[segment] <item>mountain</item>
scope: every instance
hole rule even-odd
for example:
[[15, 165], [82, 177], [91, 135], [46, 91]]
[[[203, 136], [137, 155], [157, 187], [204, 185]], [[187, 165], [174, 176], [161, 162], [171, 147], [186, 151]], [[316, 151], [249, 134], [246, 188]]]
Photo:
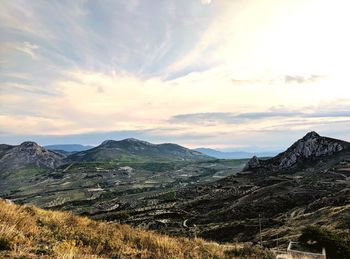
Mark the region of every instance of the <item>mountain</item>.
[[54, 145], [47, 145], [43, 147], [45, 148], [52, 151], [59, 151], [72, 152], [76, 152], [85, 151], [94, 147], [94, 146], [85, 145], [75, 144], [58, 144]]
[[[44, 208], [55, 208], [71, 210], [77, 213], [83, 213], [127, 207], [132, 204], [136, 194], [142, 197], [151, 196], [155, 193], [178, 188], [182, 186], [192, 186], [200, 182], [210, 182], [234, 173], [242, 169], [247, 160], [220, 161], [182, 147], [177, 145], [171, 144], [154, 145], [143, 141], [129, 139], [122, 141], [106, 141], [100, 146], [90, 150], [76, 153], [68, 157], [64, 157], [59, 165], [52, 168], [33, 163], [0, 174], [0, 197], [12, 199], [21, 204], [28, 203], [37, 205]], [[12, 146], [3, 145], [1, 150], [5, 151], [12, 148]], [[117, 202], [114, 201], [122, 196], [121, 200]], [[57, 152], [47, 151], [55, 154]]]
[[24, 142], [17, 146], [4, 145], [0, 145], [0, 173], [7, 171], [11, 171], [27, 167], [28, 166], [50, 168], [54, 168], [62, 164], [65, 157], [64, 155], [46, 149], [40, 146], [34, 142]]
[[[348, 229], [350, 216], [350, 144], [344, 141], [321, 136], [311, 131], [285, 151], [272, 158], [266, 159], [254, 157], [248, 162], [244, 171], [241, 170], [248, 160], [208, 160], [208, 156], [173, 144], [165, 144], [157, 145], [134, 139], [118, 141], [109, 140], [94, 148], [74, 154], [63, 160], [69, 164], [34, 174], [25, 172], [6, 179], [0, 173], [0, 197], [11, 199], [19, 203], [30, 203], [46, 208], [72, 211], [94, 219], [119, 222], [178, 236], [195, 236], [222, 242], [258, 242], [262, 239], [265, 247], [286, 246], [289, 240], [295, 240], [305, 226], [312, 225], [332, 230], [344, 240], [350, 240]], [[14, 146], [0, 145], [0, 154], [5, 154], [12, 150]]]
[[193, 150], [203, 153], [203, 154], [220, 159], [236, 159], [249, 158], [253, 156], [264, 157], [270, 157], [274, 156], [278, 153], [276, 152], [257, 152], [251, 153], [253, 152], [235, 151], [227, 152], [215, 150], [216, 149], [206, 148], [197, 148]]
[[119, 141], [111, 140], [107, 140], [97, 147], [84, 151], [73, 154], [67, 158], [71, 161], [77, 161], [81, 162], [84, 161], [132, 161], [136, 162], [155, 161], [184, 161], [203, 160], [214, 159], [197, 151], [191, 150], [176, 144], [167, 143], [165, 144], [152, 144], [148, 142], [130, 138]]
[[[152, 200], [153, 205], [143, 208], [136, 205], [126, 210], [129, 217], [122, 222], [138, 226], [147, 226], [147, 228], [177, 235], [187, 235], [186, 229], [196, 229], [197, 235], [203, 238], [223, 242], [242, 242], [247, 241], [260, 242], [259, 224], [261, 224], [261, 237], [265, 246], [285, 245], [301, 233], [302, 228], [309, 225], [321, 226], [334, 231], [345, 240], [350, 240], [350, 234], [345, 230], [350, 218], [350, 151], [348, 142], [320, 136], [314, 132], [310, 132], [300, 139], [284, 152], [270, 159], [264, 160], [254, 157], [248, 164], [245, 171], [234, 174], [214, 182], [207, 183], [203, 182], [195, 186], [181, 188], [173, 191], [174, 193], [169, 200], [164, 198], [164, 193], [140, 199], [139, 204]], [[113, 219], [113, 212], [91, 215], [99, 219]], [[167, 222], [160, 226], [155, 222]]]
[[313, 131], [308, 133], [302, 138], [297, 141], [289, 148], [285, 151], [274, 157], [270, 159], [264, 160], [260, 160], [255, 156], [249, 161], [244, 169], [244, 171], [266, 168], [264, 169], [272, 171], [285, 170], [305, 166], [307, 162], [314, 160], [320, 157], [330, 156], [343, 151], [350, 150], [350, 143], [344, 141], [326, 137], [323, 137]]

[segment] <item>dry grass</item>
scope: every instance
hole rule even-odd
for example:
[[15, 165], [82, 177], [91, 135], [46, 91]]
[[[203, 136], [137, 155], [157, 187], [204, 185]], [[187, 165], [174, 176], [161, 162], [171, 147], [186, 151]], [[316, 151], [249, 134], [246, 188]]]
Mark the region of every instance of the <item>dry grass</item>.
[[241, 249], [244, 253], [243, 257], [250, 258], [263, 258], [266, 253], [255, 248], [250, 250], [253, 252], [249, 254], [249, 248], [234, 248], [204, 241], [200, 239], [193, 240], [185, 238], [175, 238], [118, 224], [111, 224], [104, 222], [96, 222], [85, 217], [81, 217], [65, 212], [57, 212], [44, 210], [31, 206], [18, 206], [0, 199], [0, 258], [6, 257], [11, 258], [131, 258], [232, 258], [240, 254]]

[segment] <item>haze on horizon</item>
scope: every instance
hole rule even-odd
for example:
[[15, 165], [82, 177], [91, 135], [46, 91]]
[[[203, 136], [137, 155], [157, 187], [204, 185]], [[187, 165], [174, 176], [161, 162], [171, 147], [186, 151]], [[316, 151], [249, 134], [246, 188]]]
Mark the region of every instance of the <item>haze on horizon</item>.
[[72, 143], [97, 145], [106, 139], [138, 138], [152, 142], [173, 142], [189, 147], [202, 147], [244, 150], [281, 150], [308, 131], [315, 130], [321, 134], [350, 141], [350, 80], [348, 70], [350, 66], [350, 36], [348, 32], [350, 3], [346, 1], [308, 0], [226, 0], [98, 1], [37, 1], [5, 0], [0, 3], [0, 143], [16, 144], [25, 140], [32, 140], [42, 144]]

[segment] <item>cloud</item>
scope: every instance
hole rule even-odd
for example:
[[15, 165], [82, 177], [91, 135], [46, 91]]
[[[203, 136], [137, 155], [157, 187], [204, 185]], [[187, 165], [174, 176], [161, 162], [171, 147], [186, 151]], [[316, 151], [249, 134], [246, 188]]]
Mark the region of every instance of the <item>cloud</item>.
[[201, 2], [203, 5], [207, 5], [211, 4], [212, 0], [201, 0]]
[[24, 53], [30, 56], [31, 58], [35, 59], [37, 58], [37, 54], [36, 51], [39, 47], [38, 45], [30, 43], [31, 42], [22, 42], [24, 43], [20, 46], [17, 46], [16, 49], [23, 52]]
[[[0, 91], [2, 95], [10, 94], [14, 94], [23, 95], [32, 94], [40, 96], [40, 95], [49, 96], [54, 96], [58, 95], [58, 93], [52, 89], [45, 89], [41, 86], [36, 86], [29, 84], [19, 83], [5, 82], [0, 85]], [[26, 77], [23, 78], [27, 79]]]
[[172, 123], [205, 124], [211, 124], [215, 125], [220, 123], [229, 124], [239, 124], [245, 122], [245, 121], [260, 120], [275, 118], [289, 119], [292, 118], [308, 118], [312, 119], [319, 118], [350, 118], [350, 106], [349, 110], [341, 111], [337, 111], [331, 112], [327, 111], [323, 112], [321, 111], [306, 113], [299, 111], [271, 111], [261, 112], [239, 113], [220, 112], [210, 113], [179, 114], [171, 117], [169, 121]]
[[9, 134], [6, 132], [0, 132], [0, 143], [14, 144], [18, 144], [29, 139], [43, 145], [64, 143], [68, 144], [83, 143], [94, 145], [98, 145], [107, 139], [119, 140], [127, 138], [135, 138], [149, 141], [155, 143], [183, 143], [189, 140], [189, 141], [204, 139], [209, 139], [213, 136], [206, 134], [190, 133], [182, 134], [178, 132], [175, 135], [176, 129], [160, 128], [155, 129], [131, 130], [110, 131], [100, 132], [98, 131], [79, 134], [68, 134], [64, 135], [46, 134], [39, 135], [35, 134], [31, 135]]
[[[346, 132], [349, 106], [348, 87], [350, 81], [348, 75], [350, 37], [343, 33], [349, 20], [346, 4], [332, 5], [322, 1], [315, 9], [311, 1], [218, 1], [158, 1], [152, 4], [142, 1], [107, 1], [103, 4], [96, 1], [29, 1], [0, 1], [0, 60], [1, 67], [0, 82], [0, 128], [11, 136], [59, 135], [86, 134], [110, 132], [128, 132], [132, 135], [147, 131], [142, 137], [152, 139], [157, 135], [166, 136], [168, 141], [177, 141], [187, 145], [242, 145], [262, 140], [258, 145], [276, 145], [285, 141], [282, 136], [274, 139], [277, 131], [287, 130], [292, 132], [290, 139], [313, 127], [319, 127], [329, 133], [326, 123], [340, 125], [338, 134]], [[330, 13], [338, 14], [330, 19], [323, 18]], [[211, 3], [210, 7], [200, 5]]]
[[299, 84], [308, 83], [313, 83], [317, 82], [326, 78], [325, 76], [321, 75], [313, 75], [305, 76], [291, 75], [287, 75], [283, 78], [285, 79], [285, 83], [295, 83]]
[[323, 75], [318, 75], [314, 74], [308, 75], [270, 75], [267, 74], [263, 75], [255, 75], [251, 76], [248, 78], [243, 77], [241, 78], [233, 78], [231, 79], [233, 84], [237, 85], [258, 84], [262, 84], [271, 85], [275, 84], [279, 85], [286, 84], [307, 84], [318, 83], [324, 81], [328, 79], [327, 76]]

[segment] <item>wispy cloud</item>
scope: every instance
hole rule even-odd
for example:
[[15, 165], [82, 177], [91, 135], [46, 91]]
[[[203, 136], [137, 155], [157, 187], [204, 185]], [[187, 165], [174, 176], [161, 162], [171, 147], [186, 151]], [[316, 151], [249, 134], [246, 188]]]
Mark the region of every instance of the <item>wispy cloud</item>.
[[170, 122], [175, 123], [203, 124], [216, 124], [220, 123], [235, 124], [241, 123], [248, 120], [261, 120], [275, 118], [292, 118], [290, 117], [299, 118], [350, 118], [350, 106], [348, 110], [344, 111], [340, 111], [328, 112], [330, 111], [305, 113], [300, 111], [281, 112], [277, 111], [258, 112], [244, 113], [232, 113], [226, 112], [205, 113], [183, 114], [176, 115], [170, 118]]
[[[83, 0], [71, 1], [18, 1], [0, 1], [0, 117], [0, 126], [7, 139], [11, 136], [75, 136], [95, 133], [102, 137], [115, 136], [113, 132], [128, 132], [152, 140], [158, 135], [165, 141], [176, 141], [193, 146], [198, 142], [202, 146], [244, 145], [243, 140], [251, 144], [255, 138], [266, 139], [272, 145], [285, 142], [283, 138], [272, 138], [284, 130], [292, 131], [291, 138], [312, 127], [318, 127], [326, 133], [330, 131], [326, 123], [338, 123], [339, 127], [337, 134], [346, 134], [350, 98], [348, 86], [350, 82], [347, 69], [350, 65], [349, 38], [344, 32], [349, 21], [347, 2], [336, 5], [323, 2], [314, 6], [313, 1], [244, 1], [211, 1], [207, 0], [175, 1], [166, 0], [149, 3], [141, 0], [100, 2]], [[332, 13], [337, 14], [330, 19], [323, 19]]]
[[300, 84], [307, 83], [313, 83], [317, 82], [326, 78], [325, 76], [321, 75], [314, 75], [306, 76], [290, 75], [286, 75], [285, 78], [285, 82], [288, 83], [296, 83]]
[[235, 85], [259, 84], [273, 85], [273, 84], [277, 85], [290, 84], [313, 84], [318, 83], [324, 81], [328, 79], [327, 76], [323, 75], [318, 75], [314, 74], [308, 75], [270, 75], [266, 73], [267, 74], [261, 75], [255, 75], [247, 77], [236, 78], [232, 78], [232, 83]]

